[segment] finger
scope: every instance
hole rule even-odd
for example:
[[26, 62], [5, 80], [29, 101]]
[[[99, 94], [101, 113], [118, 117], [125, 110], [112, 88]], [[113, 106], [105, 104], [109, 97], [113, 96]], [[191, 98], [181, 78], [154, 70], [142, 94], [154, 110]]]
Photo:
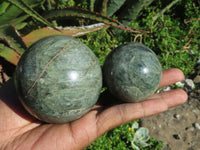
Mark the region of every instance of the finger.
[[169, 108], [177, 106], [182, 104], [186, 102], [188, 98], [188, 97], [187, 93], [183, 90], [179, 89], [175, 89], [175, 90], [164, 92], [163, 92], [159, 94], [155, 94], [151, 97], [152, 98], [142, 102], [143, 107], [144, 111], [144, 117], [150, 116], [155, 114], [160, 113], [167, 110]]
[[133, 120], [149, 116], [165, 111], [169, 108], [175, 106], [182, 104], [187, 100], [187, 95], [183, 90], [177, 89], [178, 90], [174, 90], [157, 94], [155, 95], [154, 99], [147, 100], [140, 103], [130, 103], [119, 105], [114, 106], [109, 108], [104, 111], [98, 116], [97, 125], [97, 129], [99, 129], [99, 133], [100, 135], [105, 132], [115, 127]]
[[[174, 68], [172, 69], [163, 70], [163, 73], [161, 82], [158, 89], [165, 86], [175, 83], [184, 79], [184, 75], [182, 71], [178, 69]], [[97, 105], [108, 106], [110, 106], [122, 103], [123, 102], [119, 100], [112, 96], [108, 91], [107, 89], [106, 91], [105, 91], [101, 94], [97, 103]]]
[[175, 68], [171, 69], [163, 70], [163, 73], [161, 82], [159, 88], [175, 83], [184, 79], [184, 75], [182, 71], [180, 69]]

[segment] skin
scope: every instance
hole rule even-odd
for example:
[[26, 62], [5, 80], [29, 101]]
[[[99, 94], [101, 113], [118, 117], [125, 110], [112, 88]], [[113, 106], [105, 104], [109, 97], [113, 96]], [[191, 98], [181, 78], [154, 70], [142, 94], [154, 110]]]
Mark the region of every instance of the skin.
[[[20, 150], [41, 150], [45, 149], [52, 150], [65, 150], [63, 149], [72, 150], [78, 150], [82, 149], [86, 147], [92, 142], [100, 136], [107, 131], [120, 125], [136, 119], [142, 118], [156, 114], [165, 111], [170, 108], [184, 103], [187, 99], [187, 94], [183, 90], [177, 89], [165, 92], [159, 94], [155, 94], [144, 101], [139, 103], [128, 103], [116, 102], [115, 106], [113, 103], [113, 98], [106, 93], [102, 94], [98, 102], [91, 111], [81, 118], [77, 120], [70, 123], [62, 124], [46, 124], [37, 120], [28, 114], [24, 109], [19, 101], [15, 90], [13, 81], [11, 80], [5, 84], [5, 86], [0, 89], [0, 149], [7, 150], [13, 149]], [[159, 88], [163, 87], [182, 80], [184, 77], [183, 73], [178, 69], [170, 69], [168, 70], [164, 70], [162, 80]], [[112, 102], [108, 103], [108, 100]]]

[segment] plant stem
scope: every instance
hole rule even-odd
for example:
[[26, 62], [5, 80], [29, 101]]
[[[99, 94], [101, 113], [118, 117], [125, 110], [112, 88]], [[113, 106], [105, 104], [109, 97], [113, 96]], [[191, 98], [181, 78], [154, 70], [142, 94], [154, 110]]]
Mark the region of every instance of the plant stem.
[[103, 0], [102, 4], [102, 8], [101, 13], [102, 14], [106, 16], [107, 12], [107, 6], [108, 0]]

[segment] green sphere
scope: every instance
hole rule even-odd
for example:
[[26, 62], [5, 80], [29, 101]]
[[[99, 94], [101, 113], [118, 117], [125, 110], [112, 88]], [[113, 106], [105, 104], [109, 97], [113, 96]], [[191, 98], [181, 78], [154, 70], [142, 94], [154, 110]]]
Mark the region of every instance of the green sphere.
[[102, 72], [98, 60], [94, 54], [86, 45], [72, 37], [64, 36], [49, 36], [38, 41], [31, 46], [22, 56], [17, 66], [15, 76], [15, 85], [21, 102], [28, 112], [40, 120], [49, 123], [66, 123], [78, 119], [90, 110], [98, 100], [102, 85]]
[[106, 59], [103, 68], [103, 78], [104, 82], [111, 94], [117, 98], [127, 102], [139, 102], [145, 99], [150, 96], [155, 92], [159, 85], [161, 81], [162, 74], [162, 70], [161, 65], [155, 54], [152, 50], [145, 46], [141, 44], [137, 43], [128, 43], [117, 48], [110, 53]]

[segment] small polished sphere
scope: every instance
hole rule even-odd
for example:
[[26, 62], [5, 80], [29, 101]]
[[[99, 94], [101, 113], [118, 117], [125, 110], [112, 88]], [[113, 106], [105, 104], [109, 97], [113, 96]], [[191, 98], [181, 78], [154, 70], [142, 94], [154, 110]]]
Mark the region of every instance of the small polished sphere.
[[127, 102], [139, 102], [145, 99], [153, 94], [158, 87], [161, 81], [162, 74], [162, 70], [161, 65], [154, 52], [150, 49], [142, 44], [136, 43], [128, 43], [117, 48], [112, 51], [107, 57], [104, 64], [103, 69], [103, 78], [105, 86], [107, 87], [111, 94], [117, 98]]
[[31, 46], [22, 56], [17, 66], [15, 76], [15, 84], [20, 100], [28, 112], [40, 120], [49, 123], [66, 123], [78, 119], [90, 110], [98, 100], [102, 85], [102, 74], [98, 59], [96, 57], [92, 51], [84, 44], [74, 38], [66, 36], [49, 36], [38, 41]]

